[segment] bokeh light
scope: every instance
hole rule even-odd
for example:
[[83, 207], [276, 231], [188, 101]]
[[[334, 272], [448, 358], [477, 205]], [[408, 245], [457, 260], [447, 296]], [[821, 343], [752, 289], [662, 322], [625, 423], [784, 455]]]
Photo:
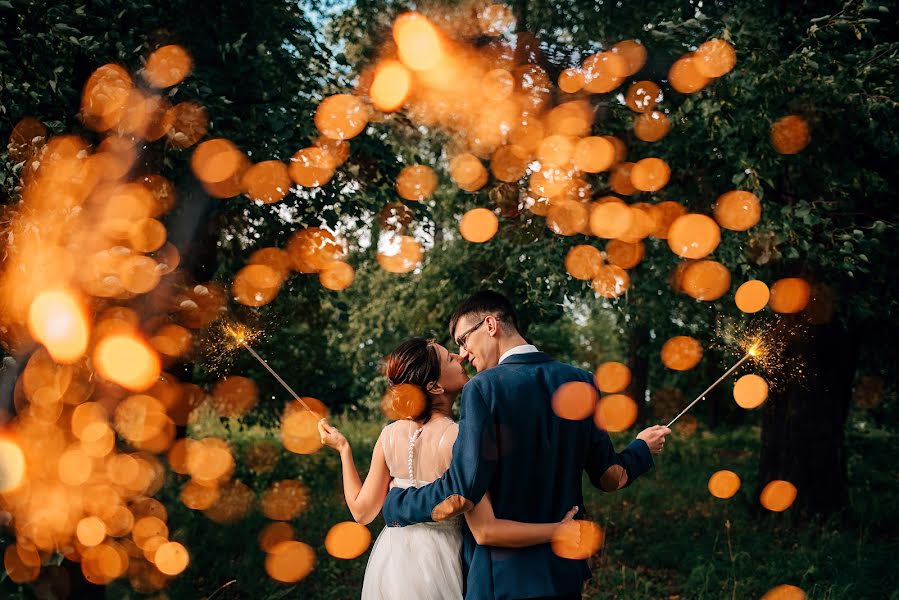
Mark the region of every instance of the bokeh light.
[[601, 527], [592, 521], [584, 520], [575, 520], [571, 522], [571, 527], [561, 527], [557, 529], [551, 540], [551, 546], [553, 553], [562, 558], [573, 560], [585, 560], [597, 552], [603, 544], [604, 538], [604, 533]]
[[412, 88], [412, 78], [407, 68], [398, 61], [390, 60], [385, 60], [378, 66], [369, 92], [373, 105], [382, 112], [393, 112], [401, 108], [409, 95]]
[[429, 69], [435, 66], [443, 59], [444, 53], [440, 34], [434, 25], [421, 14], [414, 12], [410, 12], [399, 15], [394, 21], [392, 34], [397, 46], [399, 57], [403, 64], [415, 71], [421, 71]]
[[574, 165], [580, 170], [587, 173], [599, 173], [607, 170], [615, 163], [615, 147], [606, 137], [591, 136], [582, 138], [575, 144], [573, 155]]
[[282, 162], [275, 160], [259, 162], [245, 170], [241, 178], [241, 185], [244, 192], [251, 200], [269, 204], [281, 201], [289, 192], [291, 185], [291, 179], [288, 167]]
[[486, 169], [477, 157], [469, 153], [464, 153], [457, 156], [450, 161], [449, 166], [450, 175], [453, 181], [462, 189], [466, 191], [475, 191], [481, 188], [487, 182], [488, 176]]
[[697, 300], [704, 301], [714, 301], [726, 294], [730, 287], [731, 281], [731, 275], [728, 269], [721, 263], [711, 260], [700, 260], [688, 264], [683, 271], [680, 283], [682, 290], [687, 294]]
[[585, 88], [589, 93], [600, 94], [610, 92], [619, 86], [628, 73], [628, 62], [620, 54], [609, 52], [601, 52], [587, 57], [582, 64], [582, 69], [585, 79]]
[[166, 118], [171, 124], [166, 131], [167, 138], [172, 145], [179, 148], [187, 148], [194, 145], [205, 136], [208, 126], [208, 117], [206, 109], [200, 105], [193, 102], [181, 102], [167, 111]]
[[601, 398], [596, 408], [594, 419], [596, 426], [606, 431], [613, 432], [627, 431], [635, 422], [638, 415], [638, 407], [635, 401], [629, 396], [622, 394], [611, 394]]
[[204, 515], [215, 523], [222, 524], [234, 523], [244, 518], [252, 508], [255, 500], [255, 492], [240, 480], [232, 480], [223, 485], [219, 490], [218, 496], [213, 505], [203, 511]]
[[104, 522], [97, 516], [89, 516], [79, 520], [76, 529], [76, 533], [78, 541], [85, 546], [90, 547], [99, 545], [106, 537], [106, 527]]
[[594, 376], [595, 382], [599, 390], [606, 393], [618, 393], [623, 391], [630, 385], [631, 379], [631, 372], [627, 365], [620, 362], [610, 361], [601, 364], [596, 370]]
[[757, 280], [751, 280], [744, 283], [740, 286], [735, 294], [735, 303], [740, 310], [746, 313], [755, 313], [763, 309], [768, 303], [770, 296], [770, 291], [768, 287], [764, 282]]
[[333, 155], [325, 149], [317, 147], [308, 147], [300, 150], [291, 157], [288, 173], [293, 181], [302, 187], [313, 188], [322, 186], [329, 182], [333, 176], [336, 168]]
[[720, 77], [732, 70], [736, 63], [736, 54], [732, 45], [725, 41], [720, 39], [714, 39], [701, 44], [693, 56], [693, 63], [697, 72], [706, 77], [715, 78]]
[[157, 354], [145, 341], [133, 335], [112, 335], [101, 340], [93, 351], [93, 360], [99, 374], [108, 380], [134, 391], [142, 391], [152, 386], [158, 378], [161, 371], [161, 365]]
[[437, 177], [433, 170], [429, 167], [424, 165], [411, 165], [404, 168], [397, 177], [396, 188], [399, 195], [406, 200], [415, 201], [423, 200], [431, 196], [437, 185]]
[[358, 523], [349, 521], [339, 523], [331, 527], [325, 537], [324, 544], [327, 552], [333, 557], [347, 560], [354, 559], [362, 555], [368, 548], [371, 543], [371, 534], [367, 527]]
[[715, 219], [721, 227], [735, 231], [746, 231], [758, 223], [761, 215], [761, 206], [758, 197], [750, 192], [742, 191], [732, 191], [724, 194], [718, 198], [714, 210]]
[[661, 350], [661, 359], [664, 365], [672, 370], [683, 371], [689, 370], [695, 367], [701, 360], [703, 353], [703, 349], [700, 343], [694, 338], [687, 336], [675, 336], [666, 341]]
[[403, 383], [389, 386], [384, 395], [381, 402], [381, 410], [389, 420], [414, 419], [421, 415], [425, 407], [425, 393], [420, 387], [412, 384]]
[[86, 351], [90, 329], [88, 318], [83, 304], [73, 292], [64, 290], [51, 290], [40, 293], [33, 301], [28, 312], [28, 327], [33, 338], [45, 346], [55, 361], [61, 363], [72, 363], [79, 359]]
[[736, 402], [739, 406], [745, 409], [751, 409], [756, 408], [762, 404], [767, 398], [769, 389], [767, 382], [760, 376], [753, 374], [747, 374], [738, 379], [734, 386], [733, 395]]
[[614, 239], [624, 236], [632, 225], [634, 217], [630, 207], [615, 197], [606, 197], [600, 199], [592, 208], [590, 216], [590, 229], [594, 236], [609, 239]]
[[244, 415], [252, 410], [258, 402], [259, 394], [257, 385], [252, 379], [240, 376], [227, 376], [218, 381], [212, 390], [212, 404], [218, 415], [222, 417], [236, 418]]
[[559, 89], [566, 93], [572, 94], [578, 92], [583, 88], [585, 80], [583, 74], [580, 70], [573, 68], [567, 68], [560, 73], [557, 83]]
[[614, 265], [605, 265], [600, 267], [596, 276], [592, 282], [592, 287], [595, 293], [604, 298], [616, 298], [624, 294], [630, 286], [630, 278], [627, 272], [621, 267]]
[[601, 253], [597, 248], [587, 245], [576, 245], [569, 250], [566, 256], [564, 264], [567, 272], [573, 277], [580, 280], [593, 280], [599, 273], [599, 269], [603, 266], [603, 261]]
[[263, 514], [271, 520], [288, 521], [298, 517], [309, 505], [309, 492], [305, 485], [295, 479], [274, 481], [263, 494], [261, 504]]
[[294, 583], [306, 577], [312, 570], [315, 564], [315, 554], [313, 549], [307, 544], [297, 541], [284, 541], [275, 545], [267, 555], [265, 561], [265, 570], [271, 578], [284, 583]]
[[0, 493], [8, 493], [18, 488], [24, 480], [26, 469], [25, 455], [19, 445], [11, 440], [5, 439], [0, 439]]
[[637, 115], [634, 120], [634, 133], [637, 138], [646, 142], [654, 142], [658, 141], [667, 135], [671, 127], [669, 117], [662, 112], [658, 111], [652, 111]]
[[[607, 243], [605, 252], [609, 264], [618, 266], [623, 269], [630, 269], [638, 265], [643, 259], [645, 252], [645, 247], [643, 243], [639, 241], [632, 243], [626, 242], [619, 239], [613, 239]], [[634, 216], [640, 212], [634, 209]]]
[[765, 485], [760, 495], [760, 502], [763, 507], [773, 512], [782, 512], [788, 509], [795, 501], [797, 494], [797, 488], [790, 482], [783, 480], [774, 480]]
[[167, 88], [178, 84], [190, 73], [193, 63], [191, 56], [183, 47], [176, 45], [166, 45], [155, 50], [148, 58], [143, 70], [143, 77], [151, 86], [159, 88]]
[[414, 270], [421, 264], [424, 254], [421, 244], [414, 237], [391, 235], [382, 237], [379, 241], [377, 259], [382, 269], [392, 273], [408, 273]]
[[264, 551], [268, 553], [279, 543], [285, 541], [290, 541], [294, 539], [294, 528], [288, 523], [280, 521], [267, 524], [260, 533], [258, 537], [259, 546]]
[[285, 412], [281, 422], [281, 439], [285, 449], [298, 454], [312, 454], [322, 447], [317, 425], [321, 417], [315, 413], [303, 410], [290, 410]]
[[741, 485], [741, 481], [738, 475], [732, 471], [728, 470], [721, 470], [716, 472], [709, 478], [708, 485], [708, 489], [712, 496], [722, 499], [728, 499], [734, 496], [738, 491]]
[[188, 566], [190, 559], [187, 549], [181, 544], [177, 542], [167, 541], [159, 546], [156, 550], [154, 556], [153, 561], [158, 569], [163, 573], [170, 576], [176, 576], [183, 572]]
[[770, 287], [770, 296], [768, 304], [773, 311], [779, 313], [790, 314], [797, 313], [805, 309], [808, 304], [811, 297], [811, 287], [807, 281], [801, 278], [785, 278], [777, 281]]
[[658, 85], [651, 81], [638, 81], [629, 87], [625, 96], [625, 103], [633, 112], [643, 113], [652, 111], [662, 98], [662, 92]]
[[807, 596], [803, 590], [796, 586], [788, 584], [781, 584], [767, 591], [761, 598], [761, 600], [806, 600]]
[[552, 408], [555, 414], [563, 419], [572, 420], [582, 420], [592, 415], [595, 410], [596, 403], [599, 398], [597, 391], [591, 384], [583, 382], [568, 382], [561, 385], [554, 393], [552, 399]]
[[355, 270], [352, 266], [345, 262], [336, 260], [328, 263], [319, 271], [319, 279], [322, 286], [327, 289], [334, 291], [340, 291], [349, 287], [353, 282], [355, 278]]
[[772, 124], [770, 131], [770, 136], [771, 142], [777, 152], [784, 154], [797, 154], [805, 148], [810, 141], [810, 130], [808, 124], [805, 119], [797, 115], [789, 115], [779, 119]]
[[642, 69], [646, 62], [647, 56], [647, 51], [645, 46], [637, 40], [630, 39], [621, 41], [613, 45], [611, 49], [612, 52], [619, 55], [625, 60], [626, 64], [625, 76], [630, 76], [635, 74]]
[[314, 117], [315, 126], [325, 137], [335, 140], [348, 140], [360, 134], [368, 123], [368, 110], [362, 100], [353, 95], [345, 94], [336, 94], [326, 98], [319, 104]]
[[673, 221], [668, 230], [667, 240], [670, 248], [676, 255], [689, 259], [699, 259], [707, 256], [716, 249], [721, 240], [720, 229], [717, 223], [708, 216], [699, 214], [686, 214]]
[[483, 243], [488, 241], [494, 237], [498, 230], [498, 218], [493, 212], [485, 208], [475, 208], [467, 212], [463, 215], [459, 224], [459, 229], [463, 238], [470, 242], [477, 243]]
[[702, 74], [697, 67], [697, 59], [692, 55], [687, 55], [677, 60], [671, 67], [668, 74], [668, 79], [672, 87], [678, 92], [686, 94], [694, 93], [704, 88], [712, 79]]

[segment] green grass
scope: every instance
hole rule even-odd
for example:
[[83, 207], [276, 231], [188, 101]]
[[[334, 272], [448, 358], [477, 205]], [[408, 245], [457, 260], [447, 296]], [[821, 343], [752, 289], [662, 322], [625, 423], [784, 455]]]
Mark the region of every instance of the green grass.
[[[585, 589], [584, 599], [757, 598], [781, 582], [799, 585], [814, 599], [899, 598], [899, 578], [891, 563], [899, 548], [891, 513], [897, 503], [891, 459], [897, 447], [896, 435], [849, 435], [848, 440], [852, 486], [850, 510], [826, 522], [793, 527], [790, 513], [753, 515], [759, 429], [744, 428], [726, 433], [698, 432], [693, 438], [669, 442], [655, 469], [626, 489], [609, 495], [595, 491], [585, 482], [588, 516], [602, 526], [607, 536], [602, 550], [592, 560], [594, 576]], [[186, 572], [172, 580], [166, 592], [170, 598], [206, 598], [231, 580], [237, 580], [215, 594], [215, 600], [305, 598], [344, 600], [359, 597], [367, 555], [351, 561], [335, 559], [326, 553], [322, 542], [331, 525], [351, 518], [343, 500], [338, 455], [327, 449], [305, 457], [281, 450], [274, 431], [258, 428], [229, 430], [216, 420], [207, 420], [191, 432], [193, 436], [217, 435], [230, 440], [238, 457], [236, 476], [260, 494], [273, 481], [297, 477], [310, 489], [310, 507], [293, 522], [298, 538], [316, 548], [317, 564], [312, 574], [294, 586], [277, 583], [264, 574], [264, 555], [256, 540], [267, 521], [257, 509], [235, 524], [221, 526], [182, 506], [177, 497], [185, 477], [172, 474], [158, 497], [169, 507], [170, 537], [186, 544], [193, 559]], [[337, 419], [337, 424], [351, 441], [359, 468], [365, 470], [381, 424]], [[738, 495], [728, 500], [713, 499], [707, 491], [708, 476], [723, 467], [737, 472], [743, 483]], [[263, 441], [279, 448], [271, 470], [250, 471], [242, 459], [250, 447]], [[108, 598], [139, 598], [124, 579], [107, 587]], [[0, 585], [0, 596], [34, 597], [30, 592], [14, 590], [7, 581]], [[384, 525], [380, 517], [370, 527], [374, 539]], [[629, 438], [623, 434], [615, 437], [616, 448], [623, 448]]]

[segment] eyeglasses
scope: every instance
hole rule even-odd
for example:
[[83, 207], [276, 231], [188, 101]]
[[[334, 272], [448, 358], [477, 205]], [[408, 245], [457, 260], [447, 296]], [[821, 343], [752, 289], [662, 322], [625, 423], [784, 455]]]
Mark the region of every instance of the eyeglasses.
[[466, 331], [455, 340], [457, 344], [461, 349], [466, 350], [465, 345], [468, 337], [484, 323], [487, 317], [485, 316], [481, 321]]

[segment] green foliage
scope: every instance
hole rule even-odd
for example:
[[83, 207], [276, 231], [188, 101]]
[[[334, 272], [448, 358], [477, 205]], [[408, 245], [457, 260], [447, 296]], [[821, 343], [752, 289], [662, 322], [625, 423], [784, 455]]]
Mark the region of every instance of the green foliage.
[[[748, 189], [763, 198], [762, 222], [747, 233], [726, 231], [713, 257], [729, 266], [735, 286], [745, 280], [803, 276], [834, 289], [837, 319], [864, 338], [862, 370], [896, 378], [895, 295], [897, 220], [896, 24], [889, 5], [866, 0], [820, 3], [757, 2], [691, 3], [567, 0], [551, 3], [515, 1], [519, 30], [533, 30], [541, 41], [542, 65], [551, 75], [620, 39], [637, 37], [648, 47], [650, 60], [636, 77], [661, 83], [673, 131], [658, 144], [643, 143], [630, 134], [632, 113], [612, 96], [591, 99], [597, 108], [596, 134], [618, 134], [629, 146], [629, 160], [658, 155], [672, 166], [673, 180], [661, 193], [635, 195], [632, 201], [678, 200], [696, 212], [710, 213], [717, 196], [732, 189]], [[461, 193], [448, 181], [441, 133], [419, 130], [400, 113], [389, 117], [352, 142], [351, 162], [321, 191], [292, 194], [278, 206], [259, 206], [239, 198], [212, 202], [201, 193], [188, 170], [190, 152], [154, 144], [144, 149], [137, 172], [158, 171], [178, 184], [182, 205], [166, 222], [193, 279], [228, 282], [255, 248], [284, 245], [296, 228], [323, 223], [347, 236], [358, 277], [346, 292], [325, 292], [314, 275], [294, 275], [271, 306], [238, 314], [263, 324], [268, 334], [256, 347], [301, 394], [320, 397], [332, 407], [369, 410], [376, 406], [385, 382], [376, 376], [379, 359], [408, 335], [428, 335], [447, 343], [446, 320], [454, 305], [471, 291], [487, 287], [502, 290], [516, 301], [534, 343], [558, 357], [591, 368], [603, 360], [626, 358], [626, 337], [638, 327], [648, 328], [651, 341], [637, 350], [650, 361], [650, 386], [697, 387], [725, 358], [713, 349], [699, 370], [679, 375], [663, 368], [654, 357], [669, 336], [686, 333], [710, 343], [719, 317], [741, 319], [729, 293], [713, 304], [697, 302], [671, 291], [667, 280], [678, 261], [663, 241], [647, 240], [646, 260], [631, 271], [632, 287], [622, 299], [604, 303], [564, 272], [563, 257], [571, 246], [598, 240], [555, 236], [534, 214], [504, 211], [498, 236], [482, 246], [460, 240], [455, 222], [466, 208], [503, 204], [509, 189], [497, 185], [476, 194]], [[0, 134], [5, 138], [19, 118], [36, 115], [55, 133], [84, 131], [77, 117], [81, 87], [93, 69], [113, 61], [136, 73], [149, 52], [162, 44], [181, 43], [193, 54], [196, 69], [170, 96], [172, 101], [195, 100], [211, 115], [209, 135], [230, 138], [256, 160], [287, 159], [316, 136], [311, 116], [322, 96], [352, 88], [354, 75], [373, 60], [403, 2], [361, 0], [355, 3], [225, 2], [99, 2], [76, 7], [39, 0], [0, 1]], [[883, 597], [898, 584], [884, 560], [896, 552], [882, 507], [896, 501], [882, 475], [892, 468], [866, 460], [894, 442], [854, 435], [852, 509], [846, 527], [839, 523], [810, 526], [798, 538], [781, 535], [786, 521], [774, 516], [758, 526], [746, 515], [755, 463], [755, 437], [739, 433], [693, 439], [668, 455], [656, 473], [625, 494], [588, 500], [611, 535], [590, 597], [657, 597], [678, 593], [686, 597], [757, 596], [779, 582], [799, 582], [816, 598]], [[240, 581], [229, 597], [288, 597], [298, 589], [312, 597], [348, 598], [357, 594], [365, 560], [344, 563], [325, 557], [320, 543], [329, 525], [348, 517], [339, 497], [336, 456], [320, 453], [310, 457], [282, 456], [273, 472], [238, 472], [258, 493], [273, 479], [299, 476], [313, 491], [314, 505], [297, 523], [301, 537], [316, 546], [321, 559], [314, 575], [294, 589], [261, 578], [262, 555], [249, 543], [263, 523], [259, 514], [230, 527], [215, 526], [177, 505], [178, 480], [173, 474], [163, 494], [182, 540], [222, 551], [201, 553], [171, 595], [209, 594], [233, 577]], [[432, 202], [409, 204], [428, 246], [424, 265], [412, 275], [386, 274], [375, 262], [378, 209], [395, 198], [394, 181], [400, 167], [416, 162], [432, 165], [442, 177]], [[678, 95], [665, 82], [671, 61], [713, 36], [728, 40], [737, 48], [737, 69], [695, 95]], [[241, 453], [254, 434], [274, 440], [270, 430], [247, 428], [254, 423], [273, 425], [287, 397], [251, 357], [237, 352], [228, 372], [253, 376], [263, 393], [260, 409], [227, 432]], [[787, 114], [802, 114], [812, 126], [812, 144], [796, 156], [778, 155], [768, 142], [770, 123]], [[727, 506], [703, 493], [709, 471], [721, 467], [723, 456], [739, 467], [745, 490]], [[0, 154], [0, 185], [4, 204], [17, 202], [20, 169]], [[380, 425], [355, 423], [351, 429], [360, 464]], [[200, 363], [193, 375], [207, 385], [222, 374]], [[609, 191], [607, 175], [590, 178], [597, 196]], [[896, 411], [894, 399], [878, 419], [892, 428]], [[446, 10], [447, 3], [432, 2], [422, 10]]]
[[[777, 584], [790, 583], [801, 587], [813, 598], [825, 597], [834, 600], [888, 597], [899, 581], [889, 562], [896, 551], [896, 527], [891, 511], [897, 500], [890, 476], [890, 459], [898, 449], [896, 436], [882, 431], [853, 432], [847, 441], [851, 478], [851, 508], [830, 520], [792, 529], [790, 511], [756, 518], [752, 515], [759, 429], [746, 427], [721, 434], [700, 430], [692, 438], [673, 440], [657, 460], [655, 469], [625, 490], [610, 495], [597, 492], [585, 481], [587, 516], [603, 527], [607, 537], [602, 551], [592, 559], [593, 576], [583, 597], [598, 600], [624, 597], [647, 600], [675, 595], [685, 598], [730, 598], [735, 586], [737, 597], [758, 597]], [[282, 449], [272, 471], [248, 470], [245, 459], [249, 447], [261, 442], [277, 443], [275, 432], [261, 427], [230, 431], [214, 420], [202, 420], [191, 427], [191, 436], [216, 435], [228, 440], [239, 460], [236, 476], [260, 495], [274, 480], [299, 479], [310, 489], [309, 509], [292, 522], [298, 538], [314, 547], [318, 561], [312, 575], [295, 585], [278, 584], [264, 574], [264, 553], [255, 541], [267, 521], [256, 508], [248, 517], [232, 525], [218, 525], [182, 506], [177, 496], [186, 478], [171, 473], [159, 497], [169, 507], [170, 538], [183, 542], [191, 552], [191, 564], [182, 576], [173, 579], [167, 591], [172, 598], [206, 596], [232, 580], [237, 580], [215, 596], [227, 600], [250, 597], [270, 600], [296, 596], [339, 600], [358, 596], [368, 554], [348, 562], [330, 557], [323, 547], [324, 536], [333, 524], [352, 519], [343, 499], [338, 455], [327, 448], [309, 456], [292, 455]], [[350, 439], [358, 467], [364, 472], [383, 422], [337, 419], [335, 423]], [[710, 475], [720, 469], [734, 470], [743, 481], [738, 495], [727, 501], [712, 498], [705, 489]], [[108, 598], [139, 597], [119, 581], [108, 589]], [[3, 597], [30, 597], [6, 580], [0, 584]], [[624, 447], [634, 431], [615, 435], [615, 447]], [[374, 539], [384, 525], [380, 517], [369, 526]]]

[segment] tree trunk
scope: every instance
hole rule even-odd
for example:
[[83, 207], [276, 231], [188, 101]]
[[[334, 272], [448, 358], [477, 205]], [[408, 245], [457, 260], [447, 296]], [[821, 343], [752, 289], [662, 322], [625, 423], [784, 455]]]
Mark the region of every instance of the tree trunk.
[[637, 404], [639, 410], [637, 420], [638, 424], [646, 424], [649, 417], [649, 405], [647, 401], [648, 378], [649, 372], [649, 358], [647, 354], [649, 346], [649, 328], [634, 319], [628, 329], [628, 358], [627, 363], [631, 371], [631, 381], [625, 393], [631, 397]]
[[772, 391], [764, 409], [757, 496], [767, 483], [776, 479], [790, 481], [799, 491], [792, 509], [795, 519], [829, 515], [848, 505], [848, 480], [844, 436], [844, 431], [851, 399], [852, 385], [859, 357], [860, 341], [856, 332], [831, 324], [810, 327], [807, 335], [790, 343], [784, 352], [784, 359], [800, 363], [806, 375], [804, 382], [794, 374], [783, 373], [780, 390]]

